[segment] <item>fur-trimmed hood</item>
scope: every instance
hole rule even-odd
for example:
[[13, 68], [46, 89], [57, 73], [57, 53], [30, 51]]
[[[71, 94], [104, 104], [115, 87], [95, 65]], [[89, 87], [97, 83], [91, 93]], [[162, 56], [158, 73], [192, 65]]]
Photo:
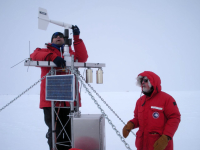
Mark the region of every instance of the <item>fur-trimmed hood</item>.
[[145, 71], [141, 73], [140, 73], [136, 79], [137, 79], [137, 83], [136, 84], [141, 87], [141, 79], [145, 77], [147, 77], [149, 79], [150, 83], [148, 83], [148, 84], [153, 86], [154, 90], [155, 91], [160, 92], [161, 90], [161, 80], [159, 76], [153, 72], [149, 71]]

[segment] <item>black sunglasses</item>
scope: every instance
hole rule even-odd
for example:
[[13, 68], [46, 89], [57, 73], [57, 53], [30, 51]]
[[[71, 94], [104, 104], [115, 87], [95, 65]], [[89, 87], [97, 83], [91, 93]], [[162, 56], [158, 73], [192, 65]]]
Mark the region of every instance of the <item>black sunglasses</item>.
[[53, 38], [57, 38], [59, 35], [60, 38], [64, 38], [64, 35], [62, 34], [55, 34], [54, 33]]
[[142, 84], [143, 80], [146, 84], [148, 81], [148, 79], [142, 79], [141, 82]]

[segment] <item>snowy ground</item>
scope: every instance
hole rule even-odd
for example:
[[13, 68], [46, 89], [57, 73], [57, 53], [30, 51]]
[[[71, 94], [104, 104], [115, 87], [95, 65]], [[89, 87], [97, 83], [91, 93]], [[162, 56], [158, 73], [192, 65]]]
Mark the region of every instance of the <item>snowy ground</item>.
[[[48, 146], [46, 142], [45, 133], [46, 135], [47, 128], [43, 120], [43, 111], [37, 107], [39, 107], [39, 95], [24, 95], [9, 106], [0, 112], [0, 146], [0, 150], [15, 150], [13, 149], [22, 150], [48, 150]], [[174, 150], [187, 150], [189, 149], [196, 150], [200, 149], [200, 135], [199, 137], [200, 130], [199, 126], [200, 122], [200, 108], [199, 110], [200, 102], [200, 91], [192, 92], [169, 92], [176, 100], [181, 113], [181, 122], [177, 131], [174, 137]], [[125, 122], [132, 118], [136, 100], [140, 97], [140, 93], [136, 92], [102, 92], [100, 94], [122, 119]], [[119, 138], [106, 121], [106, 150], [121, 150], [126, 149], [124, 145]], [[82, 103], [83, 107], [80, 109], [83, 114], [98, 114], [101, 112], [99, 110], [87, 94], [83, 90], [82, 95]], [[116, 126], [120, 133], [124, 125], [100, 102], [99, 102], [105, 110], [109, 117]], [[0, 108], [1, 108], [16, 97], [16, 95], [0, 95]], [[135, 139], [134, 135], [130, 135], [126, 140], [129, 144], [132, 150], [135, 150]], [[134, 130], [135, 133], [138, 130]]]

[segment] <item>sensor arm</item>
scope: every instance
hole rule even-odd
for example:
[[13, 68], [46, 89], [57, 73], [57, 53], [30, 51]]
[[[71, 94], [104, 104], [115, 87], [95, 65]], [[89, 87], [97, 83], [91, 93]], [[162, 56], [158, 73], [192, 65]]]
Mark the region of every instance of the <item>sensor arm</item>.
[[44, 18], [41, 18], [39, 17], [37, 18], [51, 23], [67, 28], [65, 29], [72, 29], [72, 24], [68, 24], [63, 22], [52, 20]]

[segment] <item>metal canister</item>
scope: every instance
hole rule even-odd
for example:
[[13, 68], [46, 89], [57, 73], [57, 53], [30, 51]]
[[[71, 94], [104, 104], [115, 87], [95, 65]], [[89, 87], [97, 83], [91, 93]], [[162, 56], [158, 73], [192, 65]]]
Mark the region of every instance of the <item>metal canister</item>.
[[88, 68], [86, 71], [86, 83], [92, 83], [93, 81], [93, 73], [92, 69]]
[[96, 83], [98, 84], [102, 84], [103, 82], [103, 71], [100, 67], [96, 72]]

